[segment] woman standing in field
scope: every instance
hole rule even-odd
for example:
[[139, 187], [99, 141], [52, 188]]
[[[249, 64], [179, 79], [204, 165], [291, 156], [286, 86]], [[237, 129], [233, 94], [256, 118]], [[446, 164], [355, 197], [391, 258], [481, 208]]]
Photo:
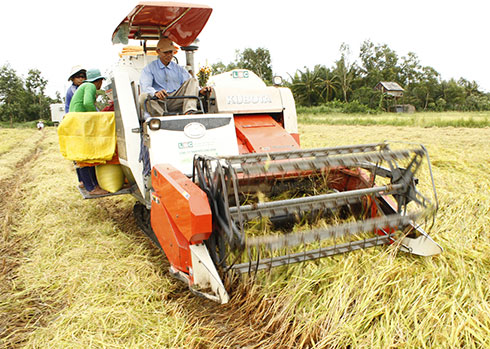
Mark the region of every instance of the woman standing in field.
[[71, 73], [68, 79], [68, 81], [72, 81], [72, 85], [68, 88], [66, 95], [65, 102], [65, 113], [69, 112], [70, 103], [73, 96], [79, 86], [85, 81], [86, 77], [86, 69], [84, 69], [80, 66], [74, 66], [71, 71]]
[[[69, 108], [71, 100], [78, 87], [85, 81], [86, 77], [86, 69], [84, 69], [79, 65], [72, 67], [68, 81], [72, 81], [72, 85], [68, 88], [65, 99], [65, 114], [69, 112]], [[79, 172], [80, 170], [77, 166], [76, 171], [80, 187], [83, 186]]]
[[[92, 112], [97, 111], [95, 104], [96, 98], [96, 91], [101, 88], [104, 78], [101, 74], [99, 69], [89, 69], [87, 72], [87, 80], [84, 81], [76, 91], [70, 103], [69, 112]], [[91, 166], [87, 166], [85, 167], [80, 167], [78, 172], [83, 185], [90, 195], [100, 195], [107, 194], [108, 192], [100, 188], [97, 181], [95, 171], [95, 167]]]

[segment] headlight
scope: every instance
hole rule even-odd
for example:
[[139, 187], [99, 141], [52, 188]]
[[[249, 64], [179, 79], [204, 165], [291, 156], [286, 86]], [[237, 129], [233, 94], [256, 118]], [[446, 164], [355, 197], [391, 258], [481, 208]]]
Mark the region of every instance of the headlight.
[[280, 85], [282, 85], [283, 81], [282, 77], [280, 76], [274, 76], [273, 79], [273, 84], [277, 86]]
[[154, 131], [160, 129], [161, 123], [160, 119], [154, 118], [150, 120], [148, 124], [149, 128]]

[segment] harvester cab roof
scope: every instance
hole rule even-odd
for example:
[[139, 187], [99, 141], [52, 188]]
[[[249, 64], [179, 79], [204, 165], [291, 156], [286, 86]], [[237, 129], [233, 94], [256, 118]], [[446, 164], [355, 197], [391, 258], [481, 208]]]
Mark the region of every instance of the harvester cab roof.
[[[170, 262], [172, 275], [187, 283], [192, 292], [221, 303], [229, 302], [230, 285], [223, 282], [229, 274], [255, 273], [261, 270], [382, 245], [393, 245], [403, 251], [426, 256], [442, 253], [442, 249], [422, 227], [435, 216], [437, 201], [433, 180], [418, 188], [418, 181], [432, 177], [428, 154], [424, 146], [380, 143], [309, 149], [300, 149], [294, 98], [290, 90], [284, 87], [268, 86], [252, 71], [240, 69], [210, 77], [213, 93], [198, 114], [143, 117], [144, 109], [139, 100], [139, 80], [142, 67], [157, 57], [142, 49], [128, 49], [110, 76], [114, 96], [117, 148], [120, 165], [132, 187], [130, 191], [137, 200], [134, 211], [139, 226], [165, 254]], [[205, 25], [212, 11], [208, 6], [165, 2], [141, 2], [119, 24], [112, 37], [113, 42], [127, 43], [127, 39], [156, 40], [165, 36], [182, 46], [190, 47]], [[266, 229], [253, 230], [257, 225], [274, 228], [274, 233]]]
[[181, 46], [190, 46], [194, 41], [202, 30], [210, 17], [212, 9], [205, 5], [168, 2], [140, 2], [121, 22], [116, 28], [112, 36], [112, 41], [114, 44], [119, 43], [128, 44], [128, 39], [143, 40], [158, 40], [162, 37], [167, 37], [176, 43]]

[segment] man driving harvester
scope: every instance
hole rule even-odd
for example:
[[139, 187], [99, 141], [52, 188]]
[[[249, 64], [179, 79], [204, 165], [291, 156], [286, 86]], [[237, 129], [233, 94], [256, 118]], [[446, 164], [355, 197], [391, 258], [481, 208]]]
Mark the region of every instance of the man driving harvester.
[[148, 97], [156, 97], [160, 101], [165, 101], [163, 106], [155, 100], [150, 100], [148, 106], [150, 114], [155, 116], [162, 115], [166, 112], [180, 113], [185, 114], [192, 114], [197, 112], [197, 99], [191, 98], [167, 99], [167, 97], [182, 96], [194, 96], [203, 95], [211, 91], [211, 87], [204, 87], [200, 89], [197, 79], [191, 76], [187, 70], [176, 63], [172, 60], [178, 49], [170, 39], [163, 38], [158, 41], [156, 51], [158, 55], [158, 59], [150, 63], [143, 69], [140, 79], [140, 84], [142, 91], [140, 98], [140, 105], [144, 105]]

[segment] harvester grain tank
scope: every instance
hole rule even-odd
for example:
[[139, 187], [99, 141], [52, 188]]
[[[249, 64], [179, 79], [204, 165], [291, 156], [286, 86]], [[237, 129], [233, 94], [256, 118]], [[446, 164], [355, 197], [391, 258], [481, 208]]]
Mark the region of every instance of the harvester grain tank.
[[[199, 114], [187, 115], [158, 115], [145, 118], [145, 106], [139, 104], [139, 80], [142, 67], [157, 57], [151, 53], [152, 42], [166, 36], [182, 47], [192, 46], [211, 14], [212, 9], [205, 5], [141, 2], [123, 19], [113, 34], [113, 43], [126, 43], [128, 39], [140, 40], [144, 48], [132, 54], [123, 55], [110, 76], [114, 97], [119, 160], [131, 185], [131, 193], [138, 200], [133, 211], [141, 228], [167, 256], [172, 274], [189, 285], [190, 291], [221, 303], [229, 302], [229, 295], [223, 281], [225, 274], [251, 272], [382, 245], [397, 244], [399, 250], [425, 256], [441, 253], [442, 249], [422, 228], [422, 223], [431, 221], [437, 209], [437, 200], [427, 152], [423, 146], [414, 144], [380, 143], [310, 149], [300, 149], [294, 98], [290, 90], [279, 86], [267, 86], [253, 71], [238, 69], [212, 77], [210, 83], [213, 87], [213, 95], [202, 99]], [[250, 222], [265, 221], [277, 228], [272, 235], [248, 237]], [[140, 155], [143, 144], [148, 148], [151, 171], [149, 176], [144, 175]], [[304, 220], [324, 222], [317, 226], [297, 225]], [[418, 190], [418, 175], [430, 181]]]

